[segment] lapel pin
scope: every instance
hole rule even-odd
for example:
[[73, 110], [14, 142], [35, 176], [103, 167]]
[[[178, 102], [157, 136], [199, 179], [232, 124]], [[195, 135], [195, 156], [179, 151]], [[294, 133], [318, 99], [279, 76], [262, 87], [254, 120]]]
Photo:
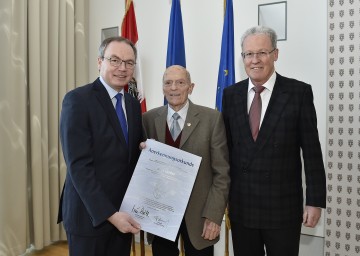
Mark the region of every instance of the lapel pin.
[[188, 128], [190, 125], [191, 127], [191, 123], [187, 123]]

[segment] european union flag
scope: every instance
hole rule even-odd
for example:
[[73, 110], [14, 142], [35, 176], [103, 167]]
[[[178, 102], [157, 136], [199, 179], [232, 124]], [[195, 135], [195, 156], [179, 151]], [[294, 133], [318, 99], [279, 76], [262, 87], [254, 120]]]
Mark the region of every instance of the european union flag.
[[216, 107], [220, 112], [222, 108], [222, 103], [223, 89], [226, 87], [235, 83], [234, 55], [234, 32], [233, 9], [233, 5], [232, 0], [226, 0], [226, 7], [224, 21], [222, 39], [221, 52], [219, 68], [216, 98]]
[[172, 4], [170, 18], [168, 41], [167, 56], [166, 67], [173, 65], [180, 65], [186, 68], [185, 51], [184, 36], [183, 32], [182, 15], [180, 3], [180, 0], [172, 0]]

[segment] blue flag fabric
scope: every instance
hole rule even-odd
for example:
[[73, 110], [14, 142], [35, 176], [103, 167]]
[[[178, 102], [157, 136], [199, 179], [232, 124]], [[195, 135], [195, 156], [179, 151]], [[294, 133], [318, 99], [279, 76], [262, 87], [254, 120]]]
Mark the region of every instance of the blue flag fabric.
[[231, 85], [235, 83], [234, 53], [234, 32], [233, 9], [233, 5], [232, 0], [226, 0], [226, 7], [224, 21], [222, 39], [221, 52], [219, 68], [216, 98], [216, 109], [221, 111], [222, 107], [222, 103], [223, 89], [226, 87]]
[[185, 51], [184, 36], [183, 32], [182, 15], [181, 9], [180, 0], [172, 0], [172, 4], [170, 18], [168, 38], [167, 58], [166, 63], [166, 67], [173, 65], [180, 65], [186, 68]]
[[[182, 20], [182, 14], [181, 9], [180, 0], [172, 0], [172, 5], [171, 9], [170, 18], [168, 38], [167, 58], [166, 61], [166, 68], [173, 65], [180, 65], [186, 68], [185, 49], [184, 38]], [[164, 106], [168, 102], [164, 96]]]

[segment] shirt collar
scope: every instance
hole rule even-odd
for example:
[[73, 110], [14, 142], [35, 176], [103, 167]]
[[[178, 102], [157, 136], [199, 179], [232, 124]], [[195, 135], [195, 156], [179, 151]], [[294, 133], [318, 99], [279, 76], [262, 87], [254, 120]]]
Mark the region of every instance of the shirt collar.
[[[187, 100], [187, 101], [183, 108], [180, 109], [177, 113], [180, 115], [181, 119], [185, 121], [186, 120], [186, 116], [189, 108], [189, 100]], [[170, 106], [168, 103], [168, 111], [167, 120], [169, 121], [172, 117], [172, 116], [175, 112]]]
[[[264, 87], [271, 92], [272, 92], [273, 89], [275, 84], [276, 78], [276, 72], [274, 71], [273, 73], [268, 80], [268, 81], [265, 82], [262, 86]], [[252, 82], [250, 78], [249, 79], [248, 92], [250, 92], [255, 85]]]
[[[111, 99], [113, 99], [119, 92], [118, 92], [115, 90], [105, 82], [105, 80], [100, 76], [99, 78], [101, 82], [104, 86], [108, 93]], [[124, 90], [123, 88], [120, 92], [121, 93], [124, 95]]]

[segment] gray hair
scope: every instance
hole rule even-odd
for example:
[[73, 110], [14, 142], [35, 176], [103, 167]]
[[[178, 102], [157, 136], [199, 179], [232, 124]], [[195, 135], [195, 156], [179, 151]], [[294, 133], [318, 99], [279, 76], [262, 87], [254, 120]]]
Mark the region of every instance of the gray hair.
[[245, 39], [250, 35], [264, 34], [265, 35], [269, 37], [273, 48], [277, 48], [277, 36], [276, 32], [272, 29], [268, 27], [260, 26], [256, 26], [251, 28], [250, 28], [247, 30], [245, 32], [242, 36], [241, 41], [241, 46], [243, 49], [243, 44]]
[[164, 79], [166, 75], [167, 71], [170, 67], [175, 67], [179, 69], [184, 70], [186, 74], [187, 81], [190, 85], [191, 81], [191, 76], [189, 71], [184, 67], [180, 65], [174, 65], [167, 67], [163, 75], [163, 81], [164, 83]]
[[104, 54], [107, 47], [110, 43], [114, 41], [119, 42], [123, 42], [129, 45], [133, 50], [135, 57], [135, 61], [137, 58], [137, 50], [135, 46], [131, 41], [126, 38], [118, 36], [114, 37], [111, 37], [104, 39], [99, 48], [99, 56], [102, 60], [104, 58]]

